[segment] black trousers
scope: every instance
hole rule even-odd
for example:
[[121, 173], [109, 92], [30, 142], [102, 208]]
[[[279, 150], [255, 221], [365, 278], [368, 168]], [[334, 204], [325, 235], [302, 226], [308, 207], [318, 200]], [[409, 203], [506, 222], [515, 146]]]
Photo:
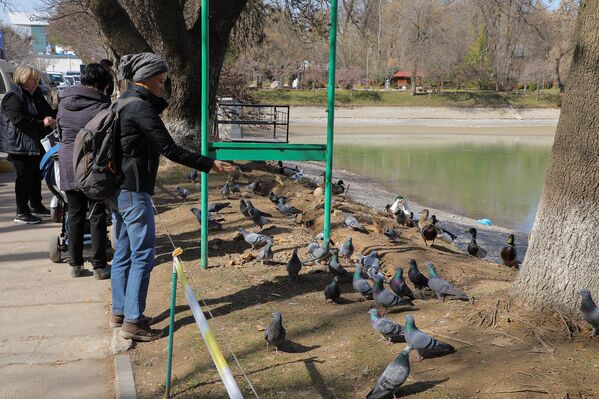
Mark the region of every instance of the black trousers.
[[107, 228], [106, 217], [106, 207], [105, 202], [95, 202], [87, 198], [82, 192], [76, 191], [66, 191], [68, 207], [68, 240], [69, 262], [70, 266], [83, 266], [84, 261], [83, 256], [84, 238], [86, 219], [86, 215], [89, 205], [90, 213], [89, 219], [92, 244], [92, 256], [91, 261], [93, 268], [101, 268], [107, 266], [106, 245]]
[[42, 176], [39, 167], [39, 163], [41, 159], [41, 155], [30, 155], [10, 154], [10, 158], [15, 168], [17, 176], [15, 182], [15, 189], [17, 210], [17, 214], [31, 213], [30, 204], [33, 209], [42, 208], [41, 183]]

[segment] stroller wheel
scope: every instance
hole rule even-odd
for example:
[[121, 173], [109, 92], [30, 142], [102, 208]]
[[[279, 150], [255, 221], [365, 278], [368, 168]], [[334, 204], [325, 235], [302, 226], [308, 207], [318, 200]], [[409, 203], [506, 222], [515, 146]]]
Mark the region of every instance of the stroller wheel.
[[59, 246], [59, 236], [53, 236], [49, 238], [49, 257], [52, 262], [57, 263], [61, 263], [62, 259]]

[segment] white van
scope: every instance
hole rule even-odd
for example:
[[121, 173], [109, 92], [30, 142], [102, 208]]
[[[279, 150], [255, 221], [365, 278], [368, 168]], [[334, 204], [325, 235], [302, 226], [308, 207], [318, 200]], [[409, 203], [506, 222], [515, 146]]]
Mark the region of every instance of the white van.
[[0, 60], [0, 103], [4, 96], [10, 89], [10, 88], [13, 83], [13, 75], [15, 68], [13, 65], [4, 60]]

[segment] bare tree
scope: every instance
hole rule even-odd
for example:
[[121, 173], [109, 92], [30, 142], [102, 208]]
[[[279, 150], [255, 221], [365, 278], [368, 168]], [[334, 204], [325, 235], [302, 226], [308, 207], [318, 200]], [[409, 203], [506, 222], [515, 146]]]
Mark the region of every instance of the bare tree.
[[10, 62], [21, 63], [32, 55], [31, 37], [22, 35], [16, 32], [11, 27], [0, 25], [0, 30], [4, 31], [5, 49], [5, 59]]
[[596, 269], [599, 256], [599, 237], [596, 233], [599, 222], [599, 137], [599, 120], [596, 116], [599, 105], [599, 75], [596, 70], [599, 57], [599, 1], [586, 1], [581, 3], [576, 25], [572, 66], [563, 99], [561, 112], [543, 192], [525, 259], [512, 290], [514, 295], [539, 308], [552, 307], [561, 308], [573, 314], [577, 312], [578, 297], [577, 290], [587, 288], [595, 293], [599, 293], [599, 274]]

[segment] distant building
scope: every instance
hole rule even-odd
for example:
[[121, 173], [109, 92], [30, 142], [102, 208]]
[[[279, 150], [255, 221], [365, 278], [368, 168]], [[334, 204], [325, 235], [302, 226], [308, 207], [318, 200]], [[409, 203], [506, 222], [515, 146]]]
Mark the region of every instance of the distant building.
[[[411, 86], [412, 72], [408, 71], [397, 71], [391, 78], [390, 83], [398, 88]], [[416, 73], [417, 85], [422, 87], [425, 76], [424, 72], [420, 71]]]
[[8, 23], [17, 33], [31, 37], [31, 41], [33, 58], [31, 63], [38, 68], [43, 69], [49, 72], [58, 72], [65, 73], [71, 71], [79, 71], [82, 62], [73, 51], [65, 50], [59, 46], [54, 46], [48, 41], [47, 29], [48, 23], [40, 20], [34, 14], [26, 13], [8, 13]]

